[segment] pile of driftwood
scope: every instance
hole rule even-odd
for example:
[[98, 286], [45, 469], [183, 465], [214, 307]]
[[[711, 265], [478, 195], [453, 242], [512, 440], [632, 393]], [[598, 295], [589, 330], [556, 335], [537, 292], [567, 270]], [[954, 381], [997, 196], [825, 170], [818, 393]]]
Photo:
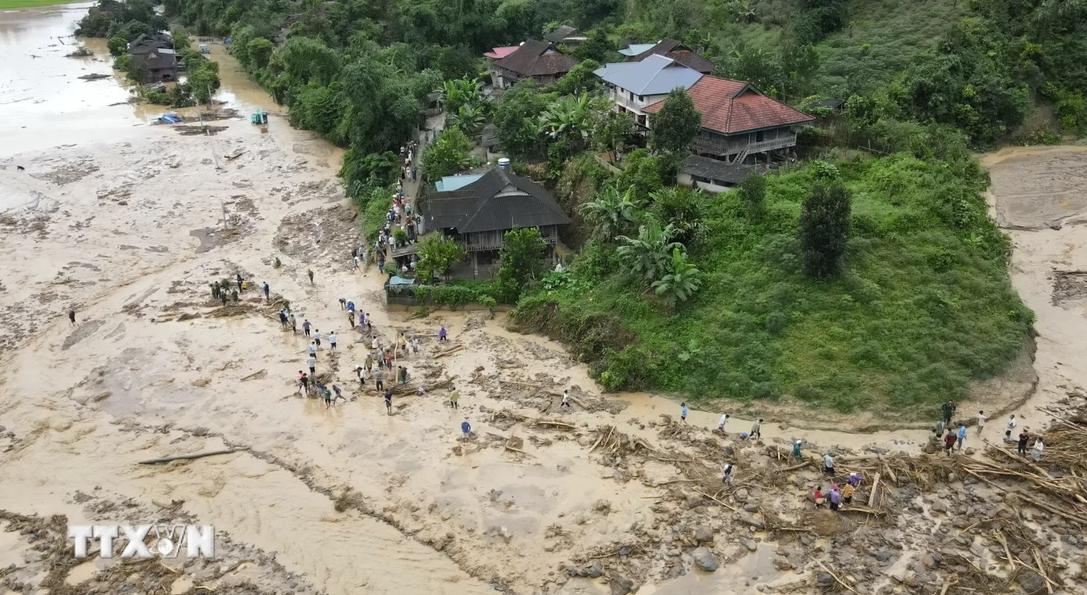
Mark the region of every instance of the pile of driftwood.
[[597, 439], [589, 450], [589, 454], [598, 451], [604, 454], [627, 454], [639, 452], [655, 452], [655, 449], [644, 440], [621, 432], [615, 426], [605, 425], [596, 429]]

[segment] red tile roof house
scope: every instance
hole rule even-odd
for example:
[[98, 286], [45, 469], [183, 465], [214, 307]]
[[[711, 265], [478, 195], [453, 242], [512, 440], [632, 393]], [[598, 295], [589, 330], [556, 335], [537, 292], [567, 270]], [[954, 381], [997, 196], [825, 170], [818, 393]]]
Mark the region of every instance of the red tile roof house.
[[[704, 76], [686, 90], [701, 115], [701, 130], [691, 146], [694, 153], [724, 160], [733, 164], [743, 164], [750, 156], [752, 161], [757, 161], [756, 155], [796, 146], [796, 126], [814, 121], [814, 117], [764, 95], [746, 82]], [[658, 113], [663, 106], [664, 100], [645, 107], [643, 111], [649, 115], [648, 126], [653, 127], [653, 114]]]
[[523, 42], [517, 50], [494, 62], [493, 67], [493, 83], [496, 88], [505, 89], [523, 79], [531, 78], [541, 85], [549, 85], [556, 82], [579, 62], [575, 59], [560, 52], [551, 43], [531, 40]]

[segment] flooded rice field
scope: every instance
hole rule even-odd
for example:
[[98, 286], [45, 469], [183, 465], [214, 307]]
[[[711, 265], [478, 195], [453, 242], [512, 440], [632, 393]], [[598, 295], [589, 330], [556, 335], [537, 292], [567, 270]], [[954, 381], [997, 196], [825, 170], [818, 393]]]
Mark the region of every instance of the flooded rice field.
[[[135, 104], [101, 43], [70, 35], [88, 4], [0, 13], [0, 238], [0, 591], [67, 593], [456, 593], [722, 593], [820, 590], [820, 572], [804, 554], [829, 548], [827, 534], [780, 543], [769, 538], [770, 518], [804, 518], [804, 496], [819, 472], [800, 466], [778, 474], [773, 453], [800, 438], [813, 458], [830, 449], [861, 461], [874, 453], [920, 453], [928, 433], [923, 427], [850, 434], [858, 421], [823, 419], [818, 430], [767, 415], [760, 443], [712, 433], [721, 412], [692, 412], [687, 426], [677, 426], [678, 405], [656, 395], [603, 395], [583, 367], [551, 340], [509, 332], [500, 313], [439, 311], [425, 318], [385, 310], [379, 272], [353, 270], [349, 251], [363, 241], [336, 174], [342, 152], [309, 132], [293, 130], [267, 95], [246, 79], [221, 45], [212, 46], [224, 83], [216, 98], [238, 116], [216, 122], [213, 136], [150, 123], [166, 108]], [[1027, 391], [1015, 409], [1026, 424], [1044, 423], [1039, 407], [1054, 404], [1087, 382], [1082, 357], [1087, 326], [1079, 285], [1065, 281], [1060, 301], [1052, 295], [1058, 277], [1087, 269], [1077, 201], [1087, 184], [1087, 153], [1068, 150], [992, 158], [994, 207], [1014, 230], [1013, 281], [1038, 315], [1038, 348]], [[78, 523], [193, 522], [217, 528], [217, 559], [143, 562], [71, 558], [64, 522]], [[413, 376], [387, 414], [378, 390], [355, 377], [372, 337], [350, 325], [337, 300], [347, 298], [371, 315], [381, 344], [389, 344], [402, 332], [421, 337], [422, 349], [399, 360]], [[283, 301], [322, 332], [340, 335], [337, 353], [324, 346], [317, 356], [317, 374], [343, 389], [346, 401], [329, 408], [297, 391], [309, 340], [280, 326], [276, 310]], [[923, 555], [934, 517], [927, 510], [876, 530], [847, 522], [830, 530], [855, 540], [858, 553], [896, 547], [896, 560]], [[255, 288], [242, 291], [237, 306], [212, 299], [211, 283], [238, 275], [271, 288], [268, 301]], [[893, 562], [873, 572], [862, 593], [902, 585]], [[736, 487], [707, 494], [726, 458], [740, 466]], [[143, 460], [222, 450], [230, 454], [158, 465], [139, 465]], [[273, 113], [267, 134], [249, 124], [247, 115], [258, 106]], [[694, 568], [703, 548], [722, 566], [714, 575]], [[1003, 429], [995, 417], [981, 437], [997, 441]], [[576, 407], [559, 410], [559, 396], [569, 387]], [[736, 417], [726, 430], [747, 431], [752, 421]], [[93, 57], [65, 57], [83, 44], [95, 51]], [[460, 422], [473, 425], [472, 439], [460, 441]], [[446, 404], [454, 386], [461, 396], [459, 410]], [[451, 331], [448, 344], [435, 340], [441, 324]], [[1070, 197], [1038, 203], [1038, 193]]]

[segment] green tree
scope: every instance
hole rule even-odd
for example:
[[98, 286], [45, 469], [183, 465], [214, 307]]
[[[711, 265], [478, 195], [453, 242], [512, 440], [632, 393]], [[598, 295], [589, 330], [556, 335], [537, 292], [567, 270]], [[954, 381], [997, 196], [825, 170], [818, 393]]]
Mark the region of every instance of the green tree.
[[250, 40], [246, 45], [245, 52], [249, 62], [254, 68], [264, 68], [268, 65], [275, 48], [274, 44], [269, 40], [262, 37], [258, 37]]
[[461, 130], [455, 127], [450, 127], [443, 131], [422, 153], [422, 165], [425, 178], [430, 182], [434, 182], [445, 176], [452, 175], [470, 167], [471, 161], [468, 154], [472, 147], [472, 142]]
[[658, 113], [651, 117], [650, 123], [651, 131], [651, 145], [657, 152], [683, 153], [687, 152], [691, 143], [701, 128], [701, 115], [695, 108], [692, 100], [682, 88], [672, 90]]
[[112, 37], [107, 42], [107, 47], [111, 55], [115, 57], [121, 56], [127, 49], [128, 42], [123, 37]]
[[581, 208], [580, 213], [593, 228], [593, 237], [600, 241], [609, 242], [618, 236], [629, 232], [637, 222], [638, 212], [637, 206], [632, 199], [632, 191], [629, 187], [624, 193], [620, 193], [616, 185], [609, 185], [604, 188], [591, 200], [585, 203]]
[[766, 209], [765, 201], [766, 187], [766, 181], [765, 176], [757, 174], [751, 174], [742, 181], [738, 190], [740, 197], [744, 203], [746, 208], [748, 217], [752, 220], [757, 221], [763, 217]]
[[457, 127], [470, 135], [477, 135], [482, 129], [486, 121], [485, 108], [481, 105], [472, 106], [466, 104], [460, 106], [459, 110], [455, 113], [448, 114], [446, 122], [447, 126]]
[[676, 234], [674, 227], [670, 225], [664, 226], [653, 216], [649, 214], [643, 224], [639, 226], [637, 237], [619, 236], [620, 245], [617, 249], [617, 254], [630, 273], [637, 275], [651, 283], [659, 279], [667, 272], [672, 251], [676, 249], [684, 249], [683, 245], [673, 240]]
[[805, 271], [810, 277], [819, 278], [832, 276], [838, 273], [848, 240], [850, 230], [851, 202], [844, 187], [839, 183], [831, 185], [817, 183], [813, 188], [810, 196], [803, 202], [800, 217], [800, 242]]
[[673, 227], [676, 232], [675, 238], [686, 245], [695, 240], [696, 236], [704, 229], [703, 223], [705, 194], [699, 190], [694, 190], [681, 187], [664, 187], [651, 194], [652, 204], [652, 212], [663, 222]]
[[219, 87], [220, 83], [218, 72], [214, 69], [205, 67], [199, 68], [194, 72], [190, 73], [186, 84], [189, 88], [194, 98], [198, 103], [205, 104], [209, 101]]
[[539, 133], [537, 118], [546, 108], [555, 95], [541, 92], [537, 84], [531, 79], [525, 79], [507, 90], [496, 104], [492, 120], [495, 126], [497, 136], [503, 148], [513, 157], [537, 157], [545, 153], [544, 144]]
[[582, 93], [591, 93], [601, 87], [601, 80], [594, 72], [601, 67], [600, 63], [592, 59], [588, 59], [575, 66], [561, 79], [557, 82], [554, 88], [560, 95], [574, 95]]
[[627, 114], [623, 114], [609, 109], [601, 112], [593, 125], [592, 134], [593, 147], [600, 151], [606, 151], [612, 153], [613, 157], [618, 161], [618, 153], [628, 142], [634, 134], [634, 120]]
[[462, 106], [478, 107], [485, 102], [480, 81], [476, 79], [470, 79], [466, 76], [460, 79], [444, 81], [442, 85], [442, 101], [444, 111], [449, 114], [457, 114]]
[[652, 283], [652, 288], [657, 295], [663, 296], [669, 308], [675, 308], [677, 302], [685, 301], [701, 288], [702, 283], [701, 274], [695, 265], [687, 261], [685, 254], [677, 247], [672, 249], [672, 256], [669, 271], [658, 280]]
[[444, 276], [449, 270], [451, 266], [464, 258], [465, 252], [456, 242], [450, 239], [443, 239], [437, 235], [432, 235], [420, 241], [418, 252], [419, 259], [416, 264], [415, 271], [417, 277], [424, 282], [430, 281], [440, 275]]
[[122, 54], [115, 59], [113, 65], [114, 69], [125, 73], [131, 80], [136, 80], [134, 69], [134, 60], [132, 55], [128, 54]]
[[496, 276], [499, 293], [505, 301], [512, 303], [516, 302], [524, 288], [539, 277], [543, 271], [543, 258], [546, 253], [547, 246], [538, 228], [521, 228], [508, 231], [504, 237], [504, 246], [501, 251], [501, 264]]
[[550, 104], [539, 118], [539, 132], [554, 141], [565, 142], [571, 154], [578, 152], [585, 146], [590, 130], [592, 111], [590, 96], [585, 93], [578, 96], [563, 95]]

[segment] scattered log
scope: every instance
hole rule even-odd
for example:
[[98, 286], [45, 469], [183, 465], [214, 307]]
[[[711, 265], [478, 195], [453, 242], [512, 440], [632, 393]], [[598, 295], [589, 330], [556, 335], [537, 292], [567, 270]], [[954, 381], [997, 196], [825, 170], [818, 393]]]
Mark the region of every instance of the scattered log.
[[206, 457], [225, 454], [231, 454], [237, 451], [233, 449], [228, 450], [221, 450], [195, 454], [191, 455], [184, 455], [139, 461], [139, 464], [145, 465], [166, 463], [177, 460], [193, 460]]
[[447, 356], [465, 349], [465, 346], [461, 345], [457, 345], [449, 349], [434, 355], [435, 359]]
[[712, 500], [718, 504], [734, 512], [739, 513], [739, 510], [710, 495], [696, 489], [695, 492], [703, 496]]
[[880, 473], [877, 472], [874, 477], [873, 484], [869, 497], [868, 503], [867, 503], [869, 507], [873, 507], [875, 505], [878, 486], [879, 486], [880, 477]]
[[847, 508], [840, 508], [838, 512], [847, 513], [860, 513], [871, 514], [877, 516], [886, 516], [886, 511], [877, 508], [857, 506], [852, 506]]
[[241, 381], [246, 381], [260, 377], [263, 377], [267, 373], [266, 369], [262, 369], [262, 370], [241, 378]]
[[535, 424], [540, 425], [561, 427], [573, 430], [576, 430], [576, 426], [568, 423], [549, 420], [537, 420]]
[[817, 561], [818, 565], [826, 572], [841, 586], [847, 590], [852, 593], [857, 594], [857, 591], [854, 589], [847, 583], [843, 580], [834, 572], [829, 568], [821, 561]]

